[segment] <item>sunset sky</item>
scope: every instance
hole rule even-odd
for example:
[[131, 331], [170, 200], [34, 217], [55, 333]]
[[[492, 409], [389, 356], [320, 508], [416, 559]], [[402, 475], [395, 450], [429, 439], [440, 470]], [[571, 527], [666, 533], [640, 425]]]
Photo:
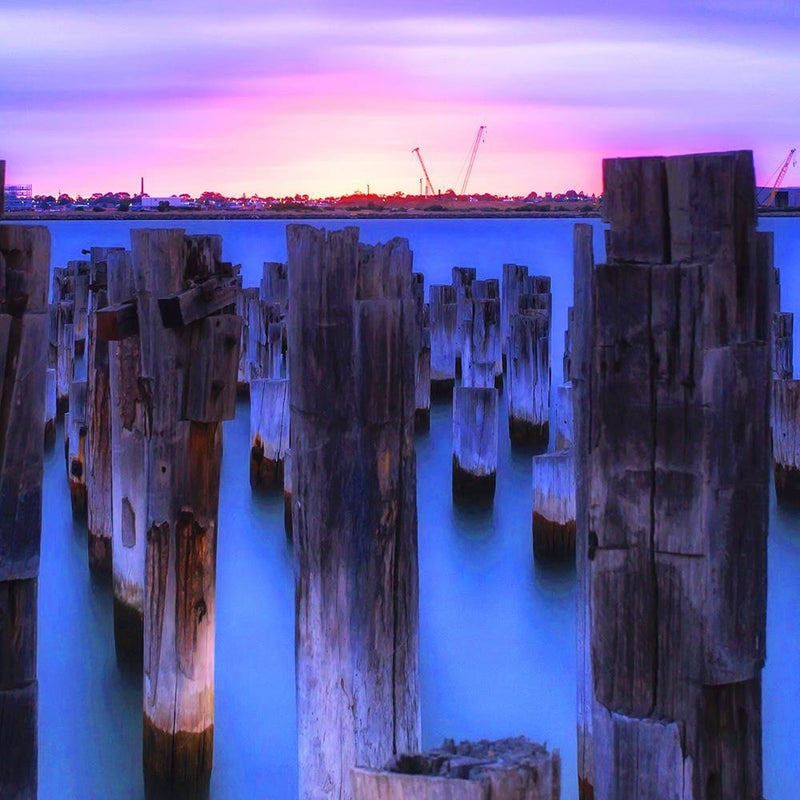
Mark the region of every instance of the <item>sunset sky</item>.
[[[34, 193], [136, 191], [143, 175], [149, 195], [215, 190], [234, 195], [338, 194], [367, 189], [381, 193], [418, 192], [420, 168], [410, 150], [419, 145], [437, 189], [453, 188], [479, 125], [489, 126], [469, 184], [472, 191], [515, 194], [573, 189], [599, 193], [601, 157], [740, 148], [754, 149], [759, 182], [766, 183], [791, 148], [800, 144], [800, 4], [794, 0], [629, 0], [550, 2], [535, 0], [400, 0], [391, 3], [378, 0], [239, 0], [232, 4], [205, 0], [2, 0], [0, 15], [0, 157], [7, 159], [7, 183], [33, 183]], [[800, 165], [790, 170], [785, 183], [800, 183]]]

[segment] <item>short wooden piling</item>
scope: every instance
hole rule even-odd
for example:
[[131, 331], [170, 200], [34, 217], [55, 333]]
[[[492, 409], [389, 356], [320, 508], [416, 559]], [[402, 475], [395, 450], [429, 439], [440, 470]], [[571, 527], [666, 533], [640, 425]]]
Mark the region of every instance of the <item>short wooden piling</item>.
[[493, 388], [496, 384], [496, 369], [498, 362], [502, 363], [502, 348], [500, 324], [500, 304], [498, 299], [490, 299], [476, 300], [464, 300], [464, 317], [462, 325], [462, 385], [466, 387]]
[[327, 796], [353, 800], [350, 771], [355, 766], [380, 767], [398, 752], [417, 750], [420, 738], [418, 667], [418, 610], [416, 476], [414, 448], [414, 404], [415, 312], [411, 284], [411, 254], [406, 239], [372, 247], [359, 246], [357, 228], [327, 232], [307, 226], [287, 226], [290, 290], [289, 337], [292, 431], [293, 527], [296, 587], [296, 665], [299, 748], [299, 797], [303, 800]]
[[456, 291], [452, 285], [430, 285], [430, 320], [431, 354], [430, 379], [432, 396], [451, 396], [455, 381], [457, 348], [456, 344], [457, 330], [457, 312]]
[[75, 519], [86, 519], [87, 511], [87, 442], [86, 409], [87, 380], [72, 381], [69, 396], [69, 413], [65, 420], [65, 440], [67, 451], [67, 473], [71, 500], [72, 514]]
[[50, 235], [45, 227], [0, 225], [0, 407], [4, 411], [0, 416], [0, 798], [37, 798], [38, 759], [37, 720], [38, 713], [37, 650], [37, 595], [41, 528], [45, 395], [49, 318], [47, 301], [50, 261]]
[[289, 446], [289, 422], [288, 379], [253, 379], [250, 383], [250, 484], [253, 489], [283, 488], [283, 483], [285, 453]]
[[591, 278], [594, 312], [588, 413], [592, 434], [588, 458], [589, 558], [592, 660], [595, 698], [594, 735], [594, 796], [600, 800], [625, 797], [761, 798], [761, 672], [765, 656], [766, 588], [766, 540], [768, 519], [770, 326], [766, 288], [772, 267], [756, 257], [755, 181], [751, 153], [740, 152], [670, 158], [619, 159], [604, 162], [605, 209], [611, 226], [606, 247], [608, 263], [596, 267]]
[[[147, 507], [144, 615], [144, 689], [143, 762], [147, 797], [199, 797], [207, 795], [213, 755], [214, 635], [215, 623], [215, 568], [222, 433], [222, 420], [234, 417], [241, 321], [234, 313], [235, 294], [230, 294], [230, 305], [220, 307], [218, 289], [231, 283], [233, 269], [221, 261], [221, 237], [184, 235], [182, 230], [133, 229], [131, 238], [141, 349], [142, 381], [147, 387]], [[177, 325], [168, 312], [182, 302], [191, 299], [192, 317]]]
[[573, 558], [575, 554], [575, 540], [576, 525], [574, 456], [571, 448], [534, 456], [532, 460], [532, 534], [533, 556], [538, 559], [558, 559]]
[[521, 737], [496, 741], [460, 742], [457, 746], [451, 739], [440, 747], [421, 754], [405, 754], [393, 759], [383, 770], [353, 769], [354, 800], [561, 800], [561, 764], [559, 751], [548, 752], [547, 748]]
[[495, 495], [498, 450], [498, 390], [493, 387], [461, 387], [456, 388], [454, 394], [453, 417], [452, 491], [454, 500], [478, 505], [491, 504]]

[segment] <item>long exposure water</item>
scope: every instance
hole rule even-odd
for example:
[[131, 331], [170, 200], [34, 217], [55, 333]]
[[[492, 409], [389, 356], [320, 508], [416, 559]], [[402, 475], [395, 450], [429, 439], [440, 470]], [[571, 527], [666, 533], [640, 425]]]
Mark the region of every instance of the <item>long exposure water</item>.
[[[491, 512], [467, 512], [453, 507], [451, 496], [451, 406], [440, 402], [432, 407], [431, 431], [417, 438], [419, 523], [421, 688], [424, 746], [437, 745], [444, 737], [477, 738], [524, 734], [560, 749], [563, 761], [563, 798], [576, 798], [575, 570], [534, 565], [531, 554], [530, 455], [511, 451], [505, 427], [501, 424], [497, 495]], [[215, 727], [212, 797], [287, 800], [296, 796], [296, 724], [294, 708], [293, 580], [290, 551], [284, 540], [282, 496], [253, 497], [249, 484], [249, 422], [247, 401], [238, 404], [236, 419], [225, 424], [218, 550]], [[110, 589], [89, 579], [85, 527], [72, 521], [60, 430], [58, 443], [45, 457], [44, 516], [39, 594], [40, 798], [141, 798], [141, 675], [118, 669], [114, 653]], [[553, 384], [560, 382], [563, 333], [572, 292], [572, 220], [438, 219], [314, 222], [329, 228], [357, 223], [367, 243], [407, 236], [427, 283], [449, 282], [452, 265], [476, 266], [480, 277], [500, 277], [503, 262], [518, 262], [553, 277]], [[796, 621], [800, 606], [800, 513], [776, 508], [773, 495], [769, 545], [768, 658], [763, 680], [765, 797], [776, 800], [794, 797], [800, 781], [800, 640]], [[195, 220], [178, 222], [51, 222], [54, 266], [79, 257], [88, 246], [130, 245], [130, 227], [184, 227], [189, 233], [222, 233], [225, 259], [242, 264], [245, 285], [258, 285], [262, 261], [286, 259], [285, 222]], [[776, 265], [781, 268], [783, 309], [800, 314], [800, 219], [764, 219], [759, 227], [776, 233]], [[597, 257], [602, 257], [602, 223], [594, 220]]]

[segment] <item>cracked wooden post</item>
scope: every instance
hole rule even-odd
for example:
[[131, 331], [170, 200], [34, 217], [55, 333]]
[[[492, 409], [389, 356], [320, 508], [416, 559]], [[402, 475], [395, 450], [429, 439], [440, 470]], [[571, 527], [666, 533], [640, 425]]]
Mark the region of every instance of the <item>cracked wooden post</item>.
[[56, 371], [56, 398], [58, 415], [62, 415], [67, 411], [70, 386], [74, 377], [74, 344], [73, 305], [72, 300], [56, 302], [50, 305], [49, 348], [48, 365]]
[[38, 770], [38, 687], [36, 665], [37, 639], [37, 597], [42, 509], [42, 495], [45, 387], [49, 322], [47, 300], [50, 260], [50, 235], [45, 227], [0, 225], [0, 409], [0, 520], [0, 797], [36, 799]]
[[800, 503], [800, 380], [782, 379], [774, 379], [772, 389], [772, 434], [775, 488], [777, 499], [781, 502]]
[[456, 293], [456, 339], [455, 343], [457, 364], [456, 369], [457, 375], [461, 367], [463, 338], [465, 334], [464, 329], [466, 319], [470, 312], [468, 304], [472, 297], [472, 284], [477, 275], [477, 269], [470, 267], [461, 267], [457, 266], [452, 268], [452, 284]]
[[85, 352], [86, 339], [88, 334], [88, 312], [90, 277], [90, 262], [83, 260], [68, 261], [67, 268], [71, 274], [74, 306], [74, 353], [76, 358], [82, 357]]
[[353, 800], [350, 771], [354, 766], [379, 767], [396, 753], [417, 750], [420, 742], [416, 480], [414, 441], [414, 359], [417, 347], [411, 277], [411, 254], [404, 238], [371, 247], [359, 245], [357, 228], [329, 232], [303, 225], [287, 226], [290, 288], [289, 335], [294, 546], [296, 589], [296, 666], [299, 749], [299, 798], [308, 800], [326, 797]]
[[107, 342], [109, 365], [109, 414], [111, 426], [112, 566], [114, 642], [118, 662], [138, 665], [142, 664], [145, 554], [147, 522], [148, 463], [146, 457], [146, 437], [148, 430], [148, 387], [142, 380], [140, 337], [131, 254], [123, 250], [115, 250], [107, 254], [108, 305], [96, 314], [97, 336]]
[[574, 440], [573, 445], [575, 480], [577, 605], [577, 767], [580, 800], [591, 800], [594, 796], [594, 757], [593, 734], [594, 701], [591, 652], [591, 597], [589, 589], [589, 560], [588, 455], [590, 450], [589, 419], [590, 359], [593, 324], [592, 281], [594, 269], [593, 234], [592, 225], [578, 222], [573, 228], [573, 270], [574, 312], [571, 343], [570, 376], [572, 387]]
[[774, 378], [780, 380], [791, 380], [793, 376], [793, 313], [785, 312], [776, 312], [772, 320], [772, 335], [773, 349], [772, 354], [773, 362], [772, 369]]
[[265, 262], [263, 266], [262, 278], [260, 284], [260, 299], [267, 304], [278, 304], [284, 317], [288, 309], [289, 285], [287, 265], [281, 262]]
[[512, 443], [546, 449], [549, 438], [550, 375], [550, 312], [540, 307], [528, 309], [510, 316], [510, 335], [507, 347], [508, 395], [508, 415], [509, 433]]
[[415, 430], [421, 432], [429, 430], [430, 424], [431, 370], [431, 340], [429, 320], [429, 306], [425, 305], [424, 294], [425, 288], [424, 275], [420, 273], [413, 273], [412, 289], [415, 302], [415, 316], [419, 347], [416, 356], [414, 381], [415, 385]]
[[290, 420], [288, 394], [288, 379], [253, 379], [250, 383], [250, 484], [253, 489], [281, 488], [283, 484], [285, 453], [289, 446], [289, 434]]
[[221, 263], [221, 237], [184, 235], [183, 230], [131, 230], [133, 263], [141, 347], [142, 377], [147, 422], [147, 508], [144, 615], [144, 701], [143, 762], [147, 797], [198, 797], [207, 795], [213, 752], [214, 636], [215, 620], [215, 564], [223, 419], [234, 418], [241, 321], [234, 313], [237, 289], [231, 266]]
[[86, 410], [87, 380], [72, 381], [69, 396], [69, 412], [65, 417], [65, 442], [67, 474], [70, 492], [72, 513], [75, 519], [86, 519], [87, 511], [87, 443]]
[[498, 391], [494, 386], [488, 387], [460, 386], [454, 390], [453, 423], [452, 491], [454, 500], [479, 505], [491, 505], [495, 494], [498, 450]]
[[87, 348], [88, 346], [86, 414], [87, 440], [87, 481], [88, 554], [90, 571], [98, 577], [112, 578], [112, 511], [113, 505], [110, 397], [109, 346], [106, 340], [97, 335], [97, 313], [108, 304], [107, 258], [112, 249], [91, 247]]
[[538, 559], [561, 559], [574, 557], [576, 536], [574, 455], [571, 448], [532, 457], [532, 536], [533, 556]]
[[766, 539], [768, 522], [770, 325], [767, 295], [771, 266], [756, 257], [756, 193], [751, 152], [604, 161], [608, 262], [594, 269], [591, 385], [588, 407], [592, 434], [588, 463], [590, 609], [595, 706], [594, 729], [594, 792], [596, 798], [761, 798], [761, 671], [765, 656], [766, 586]]
[[500, 325], [500, 304], [498, 299], [463, 300], [464, 307], [462, 325], [462, 387], [492, 388], [496, 387], [496, 369], [498, 361], [502, 359], [502, 347]]
[[457, 314], [456, 291], [452, 285], [430, 285], [430, 317], [431, 357], [430, 374], [431, 396], [450, 397], [455, 383], [456, 367], [456, 354]]

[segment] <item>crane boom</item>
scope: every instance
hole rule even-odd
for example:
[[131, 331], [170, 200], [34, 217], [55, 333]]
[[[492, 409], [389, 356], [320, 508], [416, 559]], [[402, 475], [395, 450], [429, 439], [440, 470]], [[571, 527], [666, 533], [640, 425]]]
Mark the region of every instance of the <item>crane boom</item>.
[[788, 170], [791, 162], [796, 151], [796, 148], [792, 148], [781, 167], [774, 185], [766, 202], [765, 206], [772, 206], [775, 201], [777, 193]]
[[483, 135], [486, 130], [486, 126], [482, 124], [479, 128], [471, 150], [468, 166], [466, 170], [465, 175], [459, 194], [465, 196], [468, 183], [475, 160], [480, 143], [483, 139]]
[[435, 195], [436, 193], [422, 158], [419, 147], [412, 149], [412, 153], [416, 154], [423, 171], [425, 179], [425, 194]]

